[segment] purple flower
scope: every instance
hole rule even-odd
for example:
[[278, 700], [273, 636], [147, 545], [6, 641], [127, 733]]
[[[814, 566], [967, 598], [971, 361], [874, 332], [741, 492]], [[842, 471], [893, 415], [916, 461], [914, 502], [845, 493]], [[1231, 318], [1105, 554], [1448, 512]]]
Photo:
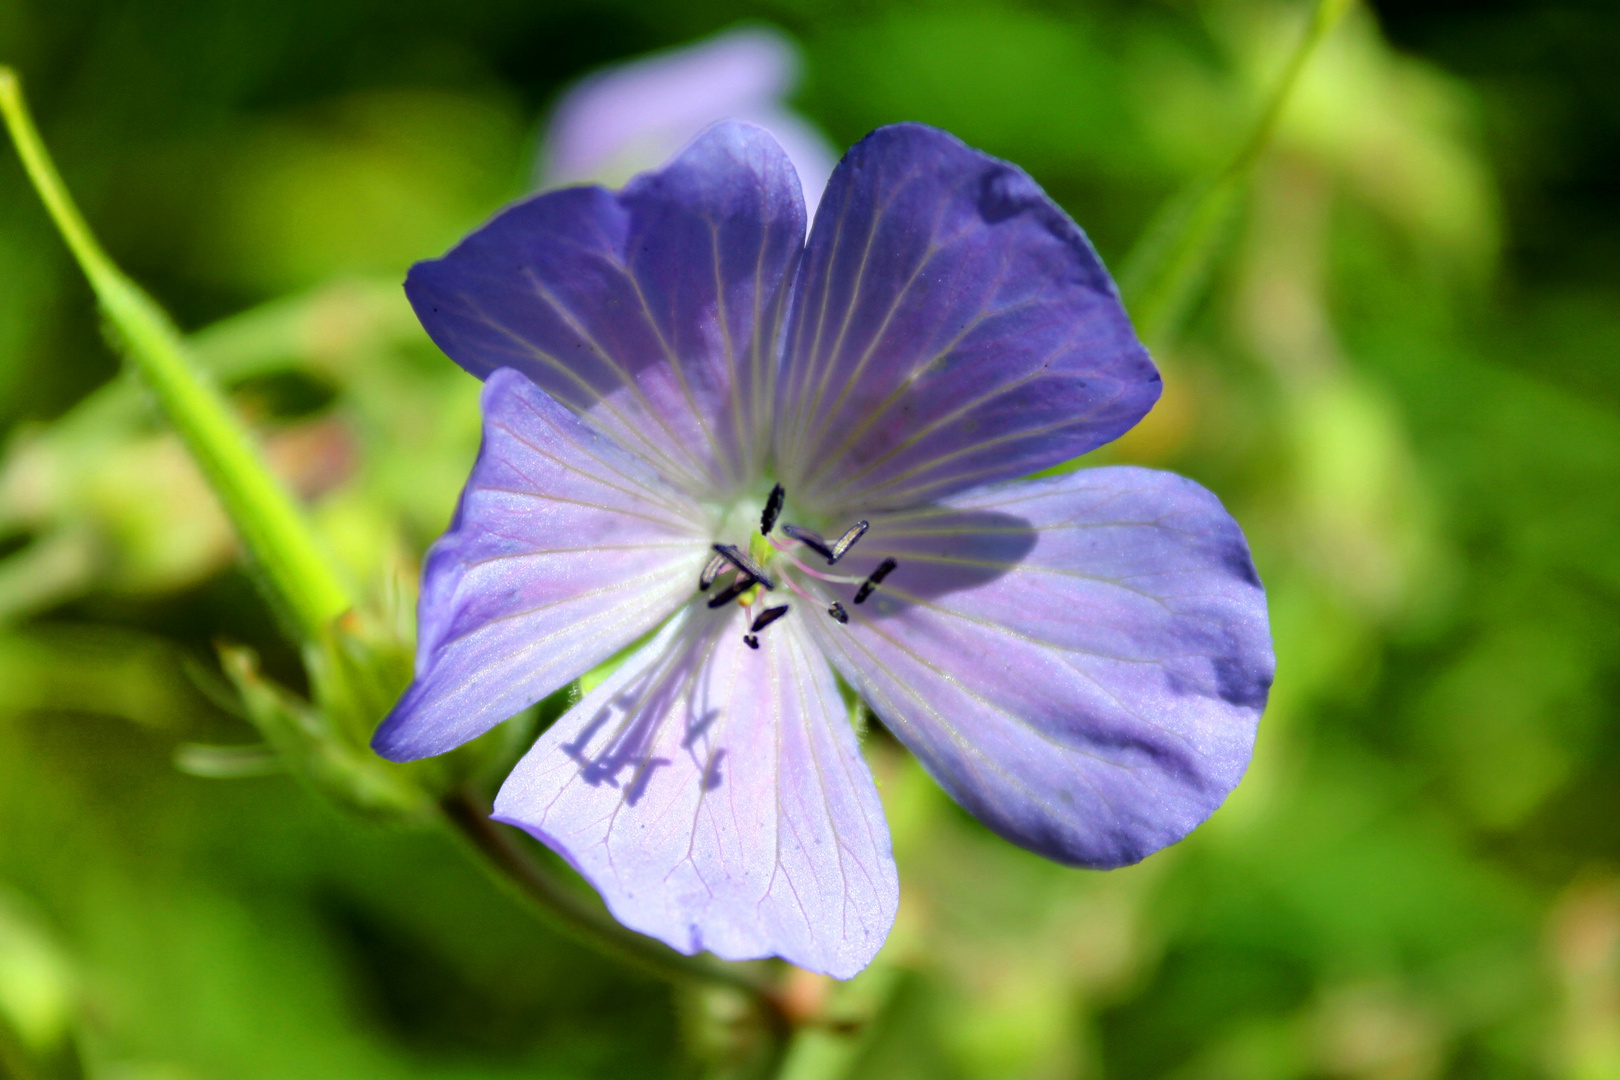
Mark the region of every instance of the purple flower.
[[742, 119], [766, 129], [788, 154], [802, 182], [811, 213], [831, 171], [835, 155], [825, 138], [812, 124], [782, 104], [798, 79], [799, 55], [791, 40], [767, 26], [746, 26], [691, 44], [604, 69], [581, 80], [564, 94], [553, 112], [541, 147], [540, 182], [546, 187], [594, 181], [615, 184], [668, 159], [713, 123], [726, 119]]
[[712, 127], [667, 166], [614, 191], [574, 187], [514, 205], [443, 258], [415, 266], [405, 288], [430, 335], [460, 365], [484, 379], [485, 442], [453, 520], [424, 566], [416, 680], [374, 738], [378, 752], [400, 761], [448, 751], [628, 648], [623, 664], [541, 737], [500, 790], [495, 817], [530, 831], [590, 879], [620, 921], [682, 950], [738, 959], [776, 954], [812, 970], [848, 978], [875, 955], [895, 916], [898, 882], [879, 800], [848, 719], [840, 677], [966, 809], [1007, 839], [1063, 863], [1099, 868], [1129, 864], [1184, 836], [1215, 809], [1243, 774], [1274, 669], [1263, 592], [1240, 529], [1207, 490], [1171, 474], [1124, 466], [1019, 480], [1098, 447], [1133, 426], [1158, 398], [1160, 381], [1089, 241], [1024, 172], [920, 124], [883, 127], [850, 150], [832, 176], [807, 245], [800, 185], [782, 149], [760, 129], [732, 121]]

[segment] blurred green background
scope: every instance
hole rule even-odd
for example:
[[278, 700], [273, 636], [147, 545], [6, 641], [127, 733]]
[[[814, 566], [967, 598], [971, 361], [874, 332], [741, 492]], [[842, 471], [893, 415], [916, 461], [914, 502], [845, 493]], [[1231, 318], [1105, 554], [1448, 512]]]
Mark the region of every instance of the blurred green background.
[[[1186, 329], [1160, 348], [1166, 397], [1139, 430], [1097, 456], [1181, 470], [1217, 491], [1247, 529], [1270, 594], [1280, 668], [1252, 771], [1227, 806], [1185, 843], [1110, 875], [1063, 870], [999, 842], [950, 804], [879, 734], [868, 743], [891, 815], [904, 892], [900, 925], [874, 971], [839, 991], [871, 1002], [877, 1017], [837, 1069], [802, 1058], [800, 1075], [875, 1078], [1620, 1078], [1620, 8], [1605, 0], [1390, 0], [1354, 9], [1316, 56], [1259, 167]], [[885, 121], [926, 120], [1025, 167], [1077, 218], [1116, 267], [1164, 199], [1219, 168], [1242, 140], [1309, 12], [1295, 1], [613, 0], [0, 0], [0, 61], [18, 66], [67, 180], [115, 258], [178, 316], [373, 603], [408, 610], [416, 558], [446, 522], [477, 443], [476, 385], [426, 342], [397, 289], [403, 272], [529, 189], [544, 118], [561, 87], [597, 66], [757, 20], [782, 28], [804, 51], [796, 107], [842, 147]], [[301, 667], [235, 559], [227, 526], [178, 445], [140, 397], [120, 386], [88, 292], [7, 148], [0, 172], [0, 1075], [166, 1080], [302, 1077], [653, 1077], [690, 1075], [690, 1002], [548, 931], [439, 833], [359, 820], [275, 769], [219, 675], [216, 644], [252, 645], [276, 679], [301, 687]]]

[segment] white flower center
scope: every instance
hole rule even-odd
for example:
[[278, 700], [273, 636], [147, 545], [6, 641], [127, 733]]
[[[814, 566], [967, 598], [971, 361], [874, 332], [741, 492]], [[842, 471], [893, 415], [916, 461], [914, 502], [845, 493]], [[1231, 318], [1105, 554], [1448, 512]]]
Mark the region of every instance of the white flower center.
[[[812, 565], [823, 560], [829, 568], [837, 564], [868, 531], [868, 521], [857, 521], [836, 538], [826, 538], [809, 528], [781, 520], [786, 502], [785, 491], [779, 483], [772, 488], [761, 507], [757, 532], [751, 531], [743, 543], [716, 542], [712, 545], [714, 554], [704, 568], [698, 586], [700, 592], [714, 591], [707, 601], [709, 608], [719, 608], [740, 601], [749, 612], [749, 630], [743, 639], [751, 648], [759, 649], [758, 633], [790, 612], [792, 603], [766, 604], [764, 595], [781, 587], [811, 605], [824, 607], [828, 616], [843, 625], [850, 621], [843, 602], [812, 596], [810, 589], [826, 594], [834, 584], [857, 587], [851, 602], [862, 604], [896, 566], [895, 559], [886, 558], [865, 578], [827, 572]], [[744, 517], [744, 503], [722, 517], [728, 535]], [[820, 587], [796, 580], [801, 576], [824, 584]], [[755, 604], [766, 605], [755, 615]]]

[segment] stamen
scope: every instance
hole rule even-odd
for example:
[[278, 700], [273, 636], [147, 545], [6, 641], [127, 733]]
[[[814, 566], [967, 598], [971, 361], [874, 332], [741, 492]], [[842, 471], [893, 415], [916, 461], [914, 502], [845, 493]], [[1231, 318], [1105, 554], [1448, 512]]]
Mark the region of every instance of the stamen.
[[733, 545], [717, 544], [712, 545], [715, 551], [738, 570], [759, 583], [769, 590], [775, 587], [773, 580], [750, 558]]
[[698, 587], [700, 591], [705, 591], [712, 586], [713, 582], [722, 570], [728, 565], [728, 561], [717, 553], [708, 562], [701, 573]]
[[783, 575], [783, 582], [793, 593], [809, 603], [819, 602], [807, 593], [791, 576]]
[[750, 628], [753, 633], [758, 633], [788, 613], [790, 605], [781, 605], [766, 609], [754, 619]]
[[828, 615], [840, 624], [847, 624], [849, 620], [849, 616], [841, 603], [835, 601], [827, 610]]
[[756, 584], [753, 579], [745, 575], [740, 576], [729, 586], [709, 600], [708, 607], [712, 609], [717, 609], [734, 600]]
[[863, 604], [881, 582], [897, 567], [896, 559], [886, 557], [871, 573], [861, 585], [854, 598], [853, 603], [858, 604]]
[[783, 550], [785, 559], [793, 566], [808, 576], [827, 582], [854, 585], [858, 584], [865, 579], [847, 575], [833, 574], [818, 570], [808, 565], [784, 549], [778, 549]]
[[775, 484], [770, 493], [761, 516], [761, 535], [769, 535], [782, 509], [785, 498], [785, 491], [781, 484]]
[[759, 650], [759, 643], [757, 637], [751, 634], [743, 636], [743, 641], [748, 645], [750, 649]]
[[792, 524], [783, 524], [781, 528], [784, 533], [815, 551], [830, 562], [833, 560], [832, 550], [821, 538], [811, 531]]
[[833, 545], [828, 556], [829, 565], [834, 564], [845, 555], [864, 534], [869, 527], [869, 523], [862, 519], [844, 533]]

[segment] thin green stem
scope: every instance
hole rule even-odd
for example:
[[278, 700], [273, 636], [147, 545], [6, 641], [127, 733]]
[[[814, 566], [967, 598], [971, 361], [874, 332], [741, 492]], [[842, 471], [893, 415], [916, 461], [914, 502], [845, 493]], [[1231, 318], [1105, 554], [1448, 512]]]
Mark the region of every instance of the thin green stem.
[[1153, 348], [1170, 342], [1207, 281], [1252, 170], [1267, 147], [1307, 65], [1319, 45], [1350, 8], [1355, 0], [1318, 0], [1309, 22], [1249, 134], [1230, 160], [1213, 176], [1198, 182], [1176, 196], [1160, 210], [1126, 258], [1121, 276], [1122, 291], [1140, 336]]
[[118, 268], [100, 246], [66, 189], [29, 113], [15, 72], [0, 66], [0, 111], [30, 180], [87, 279], [130, 364], [141, 375], [201, 469], [239, 533], [261, 588], [298, 638], [314, 641], [326, 624], [352, 606], [346, 587], [290, 494], [269, 470], [247, 430], [190, 356], [178, 330], [161, 308]]
[[677, 987], [704, 984], [739, 993], [749, 1002], [757, 1022], [753, 1028], [761, 1042], [743, 1056], [751, 1060], [740, 1072], [729, 1068], [723, 1072], [731, 1080], [774, 1080], [781, 1071], [794, 1027], [781, 1003], [774, 982], [743, 967], [683, 955], [652, 939], [628, 930], [575, 893], [514, 844], [502, 826], [490, 819], [488, 808], [464, 789], [445, 796], [440, 804], [446, 823], [508, 884], [529, 901], [535, 912], [555, 929], [594, 950]]
[[1294, 50], [1249, 138], [1225, 170], [1229, 175], [1245, 174], [1258, 159], [1268, 145], [1308, 63], [1321, 43], [1348, 11], [1355, 0], [1318, 0], [1304, 34]]

